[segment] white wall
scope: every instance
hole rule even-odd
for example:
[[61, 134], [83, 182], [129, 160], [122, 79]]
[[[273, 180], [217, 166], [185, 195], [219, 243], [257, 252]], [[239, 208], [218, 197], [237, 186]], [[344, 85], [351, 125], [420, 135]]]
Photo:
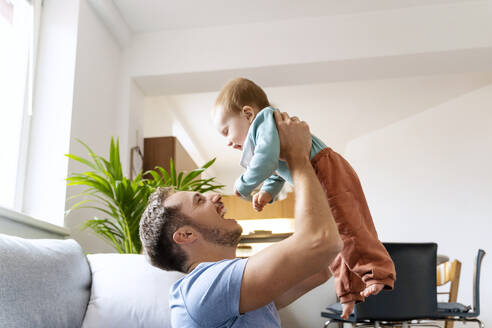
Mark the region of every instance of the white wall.
[[[492, 84], [479, 89], [350, 142], [347, 147], [346, 156], [360, 176], [377, 229], [383, 241], [435, 242], [439, 245], [438, 252], [460, 260], [463, 264], [458, 300], [466, 304], [472, 304], [472, 278], [474, 259], [478, 247], [492, 253], [492, 240], [489, 235], [492, 230], [492, 134]], [[492, 324], [492, 269], [490, 254], [483, 261], [481, 288], [481, 316], [486, 326]]]
[[[86, 1], [80, 1], [80, 8], [77, 49], [77, 54], [70, 141], [70, 152], [88, 158], [86, 151], [75, 139], [79, 139], [90, 146], [96, 154], [108, 157], [111, 137], [124, 136], [124, 140], [120, 143], [122, 162], [128, 168], [127, 158], [128, 154], [129, 140], [136, 140], [130, 133], [130, 124], [140, 124], [141, 119], [133, 117], [129, 118], [133, 110], [124, 107], [139, 108], [139, 90], [134, 85], [130, 85], [130, 80], [124, 78], [123, 73], [124, 55], [115, 39], [95, 14]], [[113, 248], [91, 232], [79, 230], [81, 224], [86, 220], [102, 214], [91, 210], [81, 209], [71, 213], [65, 220], [65, 226], [71, 229], [71, 236], [77, 240], [86, 252], [114, 252]], [[70, 160], [68, 174], [75, 172], [83, 172], [87, 168], [76, 162]], [[80, 188], [71, 187], [67, 189], [67, 198], [80, 191]], [[74, 202], [67, 202], [67, 208]], [[125, 80], [129, 85], [124, 85]]]
[[321, 317], [320, 313], [327, 306], [336, 303], [336, 297], [333, 279], [330, 279], [324, 284], [304, 295], [295, 302], [284, 308], [279, 311], [282, 324], [282, 328], [297, 328], [306, 327], [321, 328], [326, 320], [327, 319]]

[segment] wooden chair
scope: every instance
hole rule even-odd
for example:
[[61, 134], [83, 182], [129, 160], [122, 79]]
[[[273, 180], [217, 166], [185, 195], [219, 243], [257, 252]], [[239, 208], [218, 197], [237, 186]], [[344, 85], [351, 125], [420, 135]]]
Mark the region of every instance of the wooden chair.
[[[459, 285], [460, 276], [461, 268], [461, 261], [456, 260], [443, 263], [437, 267], [437, 276], [436, 278], [437, 286], [441, 286], [445, 285], [449, 283], [449, 292], [438, 292], [437, 295], [441, 294], [448, 295], [448, 302], [451, 303], [457, 302], [458, 289]], [[453, 321], [447, 320], [445, 322], [445, 328], [453, 328]]]

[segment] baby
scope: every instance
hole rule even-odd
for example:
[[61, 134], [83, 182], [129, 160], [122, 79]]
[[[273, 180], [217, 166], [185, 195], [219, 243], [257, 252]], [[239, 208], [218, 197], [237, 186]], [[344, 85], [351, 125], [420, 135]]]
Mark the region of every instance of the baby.
[[[326, 194], [344, 246], [341, 252], [329, 267], [335, 278], [336, 291], [343, 308], [342, 317], [348, 318], [356, 302], [364, 301], [365, 297], [379, 293], [383, 288], [392, 290], [396, 274], [393, 263], [386, 250], [378, 238], [360, 182], [354, 170], [343, 157], [328, 147], [318, 137], [312, 136], [312, 145], [310, 153], [311, 162]], [[271, 203], [286, 181], [293, 184], [286, 162], [279, 160], [279, 138], [273, 113], [275, 109], [271, 107], [265, 92], [252, 81], [242, 78], [236, 78], [225, 85], [218, 95], [213, 112], [214, 126], [227, 140], [229, 146], [242, 151], [241, 165], [247, 169], [235, 182], [234, 190], [237, 195], [252, 201], [255, 209], [260, 212], [266, 204]], [[252, 191], [261, 184], [261, 190], [251, 198]]]

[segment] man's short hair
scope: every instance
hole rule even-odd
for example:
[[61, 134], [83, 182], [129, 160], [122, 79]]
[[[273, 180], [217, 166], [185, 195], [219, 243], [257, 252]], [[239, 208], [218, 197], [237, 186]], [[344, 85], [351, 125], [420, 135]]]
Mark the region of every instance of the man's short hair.
[[186, 273], [186, 263], [188, 259], [186, 254], [182, 248], [174, 242], [173, 237], [174, 232], [179, 228], [187, 224], [188, 220], [180, 211], [179, 206], [171, 207], [164, 206], [164, 202], [173, 192], [172, 188], [159, 188], [150, 195], [148, 203], [140, 222], [140, 237], [145, 254], [152, 265], [159, 268], [169, 271], [178, 271]]
[[263, 89], [252, 81], [245, 78], [240, 77], [229, 81], [220, 91], [215, 103], [214, 112], [217, 106], [222, 106], [224, 110], [229, 112], [240, 113], [244, 106], [249, 106], [256, 107], [259, 111], [266, 107], [270, 106], [270, 104], [266, 94]]

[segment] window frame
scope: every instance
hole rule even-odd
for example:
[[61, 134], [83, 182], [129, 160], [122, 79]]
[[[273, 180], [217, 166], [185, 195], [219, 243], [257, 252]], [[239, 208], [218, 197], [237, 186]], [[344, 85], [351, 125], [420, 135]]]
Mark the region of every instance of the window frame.
[[41, 18], [42, 14], [43, 0], [21, 0], [31, 5], [32, 17], [30, 29], [31, 29], [28, 52], [28, 58], [24, 89], [24, 97], [23, 101], [19, 149], [17, 163], [18, 168], [15, 180], [14, 197], [14, 201], [10, 209], [0, 205], [0, 209], [10, 212], [16, 212], [26, 217], [24, 210], [24, 194], [26, 182], [28, 156], [29, 148], [29, 143], [31, 131], [31, 123], [33, 111], [33, 100], [34, 96], [38, 54]]

